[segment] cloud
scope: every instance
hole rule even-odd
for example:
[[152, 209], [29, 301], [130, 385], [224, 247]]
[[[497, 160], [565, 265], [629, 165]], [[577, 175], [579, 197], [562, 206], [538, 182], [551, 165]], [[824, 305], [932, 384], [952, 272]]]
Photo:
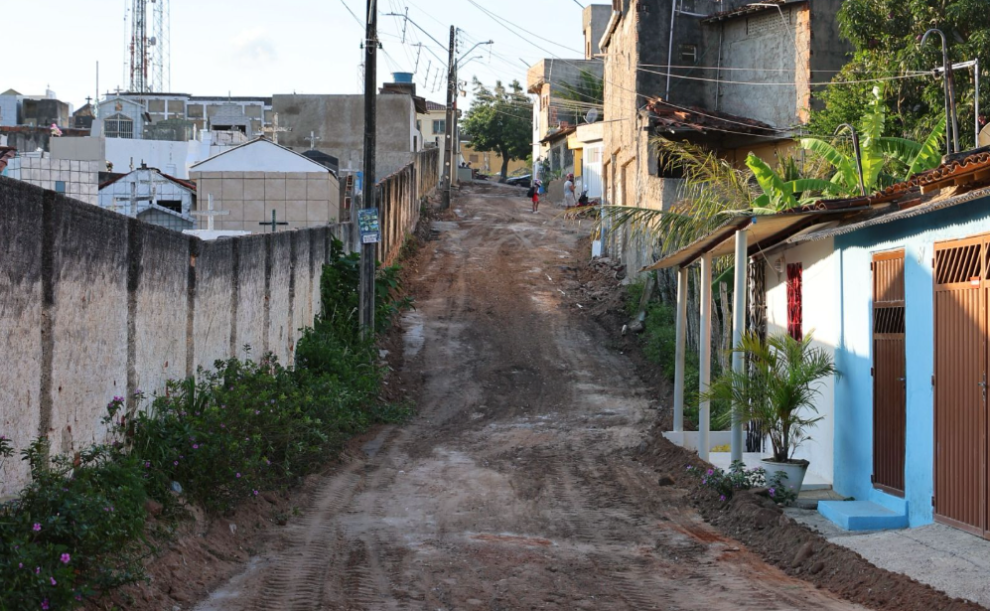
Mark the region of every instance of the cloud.
[[240, 61], [253, 64], [264, 63], [271, 63], [277, 60], [277, 54], [273, 40], [264, 28], [252, 28], [240, 32], [232, 38], [230, 42], [235, 58]]

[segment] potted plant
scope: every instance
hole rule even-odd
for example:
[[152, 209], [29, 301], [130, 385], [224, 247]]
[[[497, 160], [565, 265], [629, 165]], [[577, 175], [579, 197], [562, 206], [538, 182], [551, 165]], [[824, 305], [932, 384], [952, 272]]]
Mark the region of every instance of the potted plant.
[[705, 396], [712, 401], [727, 401], [734, 408], [717, 422], [722, 426], [730, 424], [733, 417], [738, 417], [743, 421], [760, 421], [770, 438], [774, 455], [761, 460], [768, 475], [779, 474], [780, 484], [793, 488], [795, 494], [800, 491], [809, 464], [807, 460], [793, 458], [794, 450], [810, 438], [806, 431], [821, 420], [815, 404], [823, 380], [838, 373], [831, 357], [824, 349], [811, 347], [812, 334], [799, 341], [786, 334], [773, 335], [762, 342], [756, 334], [746, 334], [735, 351], [743, 354], [748, 363], [747, 371], [741, 373], [726, 371], [713, 382]]

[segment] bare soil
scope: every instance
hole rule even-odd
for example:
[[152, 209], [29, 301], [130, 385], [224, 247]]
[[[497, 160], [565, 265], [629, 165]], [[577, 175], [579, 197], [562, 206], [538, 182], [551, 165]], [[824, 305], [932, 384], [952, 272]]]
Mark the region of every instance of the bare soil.
[[[550, 208], [533, 215], [521, 191], [492, 185], [465, 188], [450, 219], [434, 221], [437, 238], [423, 246], [409, 266], [417, 308], [403, 318], [403, 341], [386, 346], [399, 373], [393, 382], [411, 390], [420, 414], [406, 427], [384, 427], [359, 442], [341, 464], [326, 474], [311, 479], [297, 501], [302, 513], [283, 527], [266, 527], [237, 558], [252, 555], [241, 573], [216, 585], [195, 608], [200, 610], [541, 609], [787, 610], [802, 609], [862, 609], [766, 563], [747, 546], [708, 525], [694, 505], [695, 493], [688, 485], [659, 486], [658, 479], [684, 464], [680, 455], [666, 456], [648, 441], [657, 416], [658, 392], [640, 377], [627, 349], [591, 317], [576, 315], [570, 281], [586, 260], [585, 228], [558, 219]], [[175, 568], [170, 581], [213, 582], [221, 574]], [[143, 608], [190, 609], [188, 602], [171, 595]]]

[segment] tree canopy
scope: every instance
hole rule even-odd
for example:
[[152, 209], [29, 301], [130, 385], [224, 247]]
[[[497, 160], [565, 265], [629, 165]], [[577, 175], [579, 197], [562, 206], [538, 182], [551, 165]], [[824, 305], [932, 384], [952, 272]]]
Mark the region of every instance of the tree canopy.
[[[960, 62], [978, 58], [983, 66], [990, 65], [990, 15], [985, 0], [845, 0], [838, 16], [841, 33], [854, 46], [854, 56], [835, 77], [834, 81], [855, 81], [902, 76], [919, 71], [929, 71], [943, 63], [939, 37], [931, 37], [920, 47], [920, 38], [928, 28], [940, 28], [948, 39], [950, 62]], [[923, 141], [937, 124], [944, 121], [944, 100], [942, 80], [929, 75], [888, 81], [883, 99], [892, 110], [884, 135], [904, 136]], [[875, 82], [861, 82], [854, 84], [830, 85], [822, 96], [826, 108], [813, 113], [810, 129], [813, 134], [824, 136], [831, 134], [840, 123], [855, 123], [869, 103]], [[960, 139], [963, 149], [974, 147], [974, 85], [971, 69], [955, 72]]]
[[492, 89], [487, 88], [475, 77], [474, 82], [475, 98], [462, 124], [463, 133], [469, 138], [474, 150], [483, 152], [494, 151], [502, 156], [501, 181], [506, 179], [509, 161], [515, 159], [524, 159], [532, 153], [532, 104], [525, 94], [518, 81], [513, 81], [507, 89], [499, 80]]

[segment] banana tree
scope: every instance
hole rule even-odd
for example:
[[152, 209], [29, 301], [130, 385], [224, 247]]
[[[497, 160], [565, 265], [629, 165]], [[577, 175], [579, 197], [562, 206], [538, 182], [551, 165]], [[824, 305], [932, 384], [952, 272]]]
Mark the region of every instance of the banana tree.
[[[918, 173], [938, 166], [941, 159], [940, 151], [945, 132], [944, 123], [937, 126], [923, 143], [904, 138], [888, 137], [883, 136], [886, 124], [886, 108], [880, 87], [875, 87], [868, 112], [863, 115], [859, 130], [863, 183], [868, 194], [875, 192]], [[838, 186], [836, 190], [826, 192], [833, 195], [851, 197], [860, 195], [859, 174], [855, 157], [845, 154], [832, 144], [824, 140], [816, 138], [804, 138], [799, 140], [800, 147], [811, 152], [833, 168], [834, 172], [830, 182]], [[903, 176], [893, 175], [889, 171], [894, 169], [906, 172]]]

